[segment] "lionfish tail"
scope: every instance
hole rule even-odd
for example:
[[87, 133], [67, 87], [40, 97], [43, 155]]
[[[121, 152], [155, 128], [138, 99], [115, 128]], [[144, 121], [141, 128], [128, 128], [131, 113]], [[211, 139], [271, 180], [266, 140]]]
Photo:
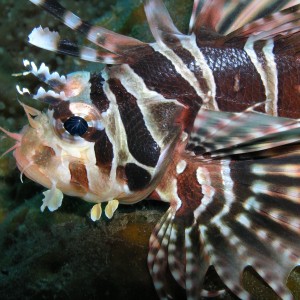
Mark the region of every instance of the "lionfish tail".
[[152, 234], [148, 262], [156, 287], [162, 299], [169, 294], [166, 273], [170, 272], [172, 276], [187, 292], [188, 299], [196, 299], [200, 297], [204, 277], [209, 266], [213, 265], [221, 279], [231, 291], [242, 299], [251, 298], [242, 285], [243, 271], [250, 265], [282, 299], [293, 299], [285, 284], [289, 274], [300, 262], [300, 224], [299, 220], [300, 202], [300, 121], [291, 119], [268, 116], [249, 109], [242, 113], [215, 112], [203, 110], [197, 115], [197, 128], [188, 142], [189, 149], [195, 153], [185, 153], [174, 159], [173, 169], [157, 189], [158, 195], [172, 195], [171, 207]]

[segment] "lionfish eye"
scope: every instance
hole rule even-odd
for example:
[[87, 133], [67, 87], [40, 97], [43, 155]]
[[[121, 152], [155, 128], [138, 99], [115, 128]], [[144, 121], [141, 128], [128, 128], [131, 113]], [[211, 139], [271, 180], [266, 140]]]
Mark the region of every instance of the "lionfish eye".
[[100, 131], [104, 129], [103, 119], [100, 113], [96, 107], [90, 104], [83, 102], [72, 102], [70, 103], [62, 103], [61, 106], [57, 106], [52, 110], [48, 110], [48, 114], [49, 118], [52, 123], [54, 131], [59, 138], [65, 142], [69, 142], [78, 145], [85, 146], [92, 139], [95, 134], [93, 133]]
[[72, 116], [64, 122], [64, 128], [73, 136], [81, 136], [85, 134], [88, 128], [88, 124], [86, 120], [83, 118], [79, 116]]

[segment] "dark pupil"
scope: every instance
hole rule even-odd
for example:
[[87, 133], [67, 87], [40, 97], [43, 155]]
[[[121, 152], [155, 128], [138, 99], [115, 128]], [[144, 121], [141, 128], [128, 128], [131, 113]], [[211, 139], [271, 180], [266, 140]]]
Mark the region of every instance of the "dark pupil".
[[72, 116], [64, 123], [64, 127], [70, 134], [74, 136], [76, 135], [81, 136], [87, 131], [88, 127], [88, 123], [82, 118], [78, 116]]

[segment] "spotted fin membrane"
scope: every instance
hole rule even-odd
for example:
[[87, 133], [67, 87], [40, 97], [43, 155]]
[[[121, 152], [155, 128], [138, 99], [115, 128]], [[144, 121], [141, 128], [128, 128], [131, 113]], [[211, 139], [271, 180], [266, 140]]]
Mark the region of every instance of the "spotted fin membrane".
[[[47, 187], [41, 209], [55, 210], [61, 205], [63, 193], [80, 197], [95, 204], [90, 213], [94, 221], [100, 218], [102, 211], [101, 201], [109, 201], [104, 213], [111, 218], [119, 203], [133, 203], [148, 197], [170, 202], [170, 207], [152, 232], [149, 245], [148, 265], [158, 296], [162, 299], [177, 298], [172, 293], [168, 280], [170, 276], [185, 290], [187, 299], [198, 299], [202, 297], [216, 297], [224, 291], [207, 291], [203, 289], [204, 278], [208, 268], [213, 265], [226, 287], [241, 299], [250, 299], [250, 295], [241, 285], [243, 270], [250, 265], [282, 299], [294, 299], [285, 284], [288, 275], [299, 263], [300, 166], [299, 162], [300, 146], [299, 45], [300, 1], [278, 1], [194, 0], [188, 35], [180, 32], [174, 24], [163, 2], [159, 0], [145, 0], [145, 12], [155, 43], [149, 44], [88, 23], [64, 8], [55, 0], [29, 0], [59, 19], [70, 28], [84, 35], [97, 49], [80, 45], [60, 37], [59, 33], [40, 27], [35, 28], [29, 36], [29, 43], [45, 49], [108, 65], [101, 74], [91, 74], [87, 71], [61, 76], [57, 72], [51, 73], [44, 63], [38, 69], [34, 63], [24, 59], [26, 69], [48, 85], [52, 90], [39, 89], [35, 94], [24, 88], [17, 88], [21, 94], [27, 93], [37, 100], [51, 105], [48, 116], [23, 104], [30, 125], [19, 134], [13, 134], [1, 129], [17, 141], [13, 148], [19, 169], [27, 176]], [[57, 125], [56, 132], [64, 142], [51, 135], [42, 146], [35, 144], [27, 132], [42, 129], [47, 133], [52, 121]], [[35, 167], [41, 161], [58, 167], [68, 165], [62, 180], [59, 176], [49, 179], [49, 171], [45, 165]], [[109, 189], [105, 193], [95, 188], [105, 179]], [[100, 171], [108, 175], [108, 179], [97, 177]], [[25, 151], [35, 152], [27, 161]], [[74, 144], [64, 144], [67, 138]], [[88, 115], [81, 113], [86, 108]], [[65, 177], [71, 182], [62, 182]], [[28, 151], [28, 140], [32, 142]]]

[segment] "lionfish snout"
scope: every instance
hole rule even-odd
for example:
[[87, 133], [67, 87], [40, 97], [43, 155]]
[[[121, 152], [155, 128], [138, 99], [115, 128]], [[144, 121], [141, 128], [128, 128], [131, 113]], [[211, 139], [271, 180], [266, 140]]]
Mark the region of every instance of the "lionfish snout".
[[[11, 133], [1, 128], [4, 133], [17, 141], [15, 145], [6, 152], [14, 151], [16, 162], [21, 174], [27, 177], [49, 189], [44, 194], [43, 204], [41, 207], [42, 212], [47, 206], [50, 211], [56, 210], [62, 204], [63, 193], [68, 195], [80, 197], [90, 202], [101, 203], [99, 202], [109, 201], [126, 193], [124, 190], [123, 183], [115, 177], [115, 184], [113, 187], [110, 180], [110, 169], [106, 165], [106, 171], [98, 166], [94, 149], [97, 141], [101, 140], [99, 132], [104, 129], [102, 124], [99, 120], [100, 116], [95, 108], [91, 105], [83, 103], [67, 103], [69, 108], [64, 104], [53, 106], [47, 113], [43, 113], [33, 108], [21, 103], [28, 118], [29, 125], [24, 126], [20, 134]], [[116, 202], [114, 202], [113, 209], [116, 209]]]

